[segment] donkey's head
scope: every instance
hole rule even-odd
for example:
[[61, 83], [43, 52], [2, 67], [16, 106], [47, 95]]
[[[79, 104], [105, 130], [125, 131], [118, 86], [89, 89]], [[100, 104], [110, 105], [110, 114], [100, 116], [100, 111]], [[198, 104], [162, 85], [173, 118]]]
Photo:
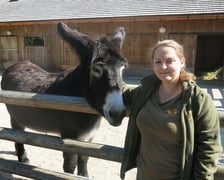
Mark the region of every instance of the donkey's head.
[[72, 45], [76, 50], [80, 57], [80, 63], [79, 67], [83, 73], [82, 74], [82, 89], [90, 105], [94, 108], [106, 118], [109, 122], [111, 124], [115, 126], [120, 125], [123, 118], [125, 116], [126, 110], [123, 102], [121, 89], [122, 83], [122, 71], [127, 65], [126, 59], [122, 56], [120, 51], [122, 46], [123, 41], [125, 37], [125, 33], [124, 28], [121, 27], [116, 30], [111, 39], [104, 37], [98, 39], [94, 41], [90, 39], [87, 35], [81, 33], [70, 29], [69, 27], [62, 23], [58, 23], [58, 30], [62, 37]]

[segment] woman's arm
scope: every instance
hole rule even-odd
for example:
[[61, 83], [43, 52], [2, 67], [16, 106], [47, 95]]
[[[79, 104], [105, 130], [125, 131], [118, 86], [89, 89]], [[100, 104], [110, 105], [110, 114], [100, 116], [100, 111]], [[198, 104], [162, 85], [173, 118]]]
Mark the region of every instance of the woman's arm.
[[218, 159], [221, 149], [220, 127], [218, 115], [215, 107], [211, 98], [207, 93], [201, 92], [194, 100], [194, 107], [193, 111], [197, 109], [195, 120], [195, 154], [193, 166], [193, 173], [194, 179], [213, 180], [214, 176], [215, 171], [216, 173], [217, 167], [217, 163]]

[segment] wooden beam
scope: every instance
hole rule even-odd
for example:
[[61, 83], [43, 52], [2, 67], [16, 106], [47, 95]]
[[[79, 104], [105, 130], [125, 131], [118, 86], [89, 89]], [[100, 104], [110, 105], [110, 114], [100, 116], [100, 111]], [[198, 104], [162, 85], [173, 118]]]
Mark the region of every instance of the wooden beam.
[[[40, 108], [46, 108], [50, 109], [63, 110], [77, 112], [87, 113], [94, 114], [98, 114], [98, 112], [91, 107], [88, 103], [85, 98], [81, 97], [77, 97], [53, 95], [36, 93], [21, 92], [13, 91], [9, 91], [1, 90], [0, 93], [0, 102], [7, 104], [23, 106], [26, 106]], [[220, 127], [224, 128], [224, 111], [218, 111], [218, 113], [220, 121]], [[128, 117], [130, 113], [128, 110], [126, 114]], [[134, 85], [128, 85], [131, 86], [136, 86]]]
[[7, 128], [0, 127], [0, 139], [8, 140], [10, 141], [37, 146], [60, 151], [74, 153], [102, 159], [118, 162], [121, 162], [122, 157], [123, 149], [119, 147], [112, 146], [100, 144], [77, 141], [70, 139], [62, 139], [61, 137], [46, 135], [28, 132]]
[[60, 110], [64, 110], [76, 112], [81, 112], [85, 113], [98, 114], [98, 112], [92, 108], [90, 106], [86, 100], [85, 98], [81, 97], [61, 96], [57, 95], [53, 95], [36, 93], [21, 92], [13, 91], [9, 91], [1, 90], [0, 93], [0, 102], [7, 104], [23, 106], [35, 107], [40, 108], [44, 108]]
[[6, 172], [12, 174], [14, 174], [30, 178], [34, 179], [43, 180], [84, 180], [90, 180], [89, 178], [85, 177], [77, 176], [67, 173], [62, 173], [49, 170], [26, 164], [20, 163], [15, 161], [9, 160], [4, 159], [0, 158], [0, 171]]

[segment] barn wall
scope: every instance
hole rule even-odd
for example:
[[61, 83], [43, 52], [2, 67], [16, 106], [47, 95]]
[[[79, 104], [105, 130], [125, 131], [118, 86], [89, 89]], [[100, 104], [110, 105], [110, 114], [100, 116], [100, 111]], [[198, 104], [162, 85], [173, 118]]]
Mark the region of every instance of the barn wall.
[[[7, 37], [13, 36], [17, 36], [18, 48], [18, 55], [19, 61], [26, 60], [30, 60], [38, 64], [43, 67], [48, 68], [56, 67], [59, 66], [59, 58], [60, 60], [62, 56], [61, 53], [61, 41], [60, 41], [55, 28], [56, 25], [47, 24], [45, 25], [36, 24], [33, 24], [29, 25], [20, 25], [0, 26], [0, 36], [7, 36], [6, 32], [9, 31], [11, 32], [11, 35]], [[25, 46], [24, 43], [24, 36], [42, 36], [44, 37], [45, 45], [43, 46]], [[0, 59], [1, 61], [1, 56]]]
[[[171, 19], [153, 19], [146, 18], [141, 20], [135, 19], [127, 19], [123, 21], [112, 20], [92, 21], [83, 21], [69, 20], [64, 21], [72, 28], [76, 28], [83, 33], [89, 34], [94, 39], [102, 35], [111, 35], [117, 27], [124, 26], [127, 34], [122, 51], [129, 61], [130, 67], [135, 67], [150, 68], [150, 49], [157, 41], [170, 38], [174, 39], [184, 45], [187, 62], [187, 67], [193, 69], [195, 64], [195, 59], [197, 43], [197, 36], [201, 34], [224, 34], [224, 19], [217, 19], [213, 18], [209, 19]], [[79, 60], [77, 56], [67, 43], [63, 42], [61, 38], [58, 36], [56, 26], [57, 21], [53, 22], [47, 21], [44, 23], [35, 22], [27, 23], [19, 23], [12, 25], [12, 24], [1, 26], [0, 22], [0, 36], [6, 36], [6, 31], [10, 31], [12, 36], [16, 36], [18, 43], [18, 57], [20, 61], [26, 59], [26, 57], [45, 68], [52, 69], [58, 69], [77, 64]], [[35, 35], [44, 36], [45, 42], [45, 46], [41, 48], [39, 47], [24, 47], [24, 35]], [[166, 31], [163, 35], [158, 31], [161, 26], [166, 27]]]

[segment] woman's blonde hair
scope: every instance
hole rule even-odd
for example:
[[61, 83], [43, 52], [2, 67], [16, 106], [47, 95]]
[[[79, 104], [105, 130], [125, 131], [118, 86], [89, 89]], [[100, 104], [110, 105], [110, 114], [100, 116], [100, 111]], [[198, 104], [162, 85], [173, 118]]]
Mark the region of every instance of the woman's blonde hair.
[[[173, 40], [169, 39], [167, 40], [165, 40], [157, 42], [152, 49], [152, 60], [153, 62], [155, 52], [158, 48], [163, 46], [166, 47], [173, 47], [171, 48], [175, 49], [177, 55], [180, 59], [184, 58], [185, 59], [184, 53], [184, 49], [182, 45], [181, 45], [177, 42]], [[195, 79], [196, 79], [194, 74], [186, 71], [184, 66], [182, 70], [181, 69], [180, 77], [180, 81], [195, 81]]]

